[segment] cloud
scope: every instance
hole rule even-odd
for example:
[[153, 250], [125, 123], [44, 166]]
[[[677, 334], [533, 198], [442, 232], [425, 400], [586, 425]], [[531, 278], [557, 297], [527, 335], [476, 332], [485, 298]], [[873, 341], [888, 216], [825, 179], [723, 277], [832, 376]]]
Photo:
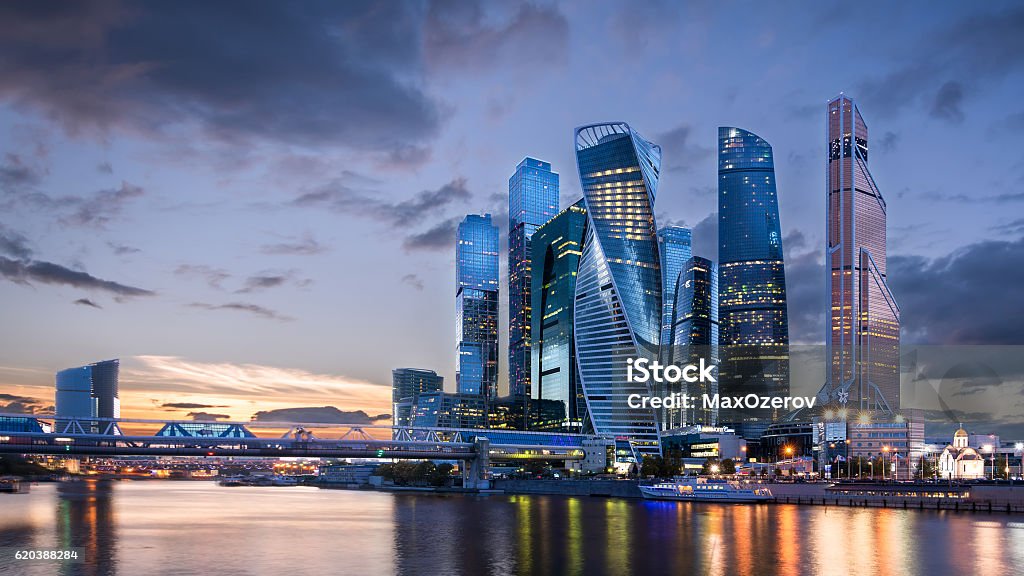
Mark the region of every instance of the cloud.
[[407, 274], [402, 277], [400, 281], [405, 284], [409, 285], [416, 289], [416, 290], [421, 291], [424, 289], [424, 284], [422, 280], [418, 275], [414, 274]]
[[1013, 241], [988, 240], [969, 245], [946, 256], [930, 260], [920, 256], [893, 256], [888, 259], [888, 281], [901, 308], [901, 321], [906, 339], [916, 342], [939, 344], [1024, 344], [1024, 319], [1017, 291], [1004, 287], [1024, 285], [1024, 237]]
[[310, 235], [307, 235], [301, 239], [291, 242], [283, 242], [272, 244], [261, 245], [260, 252], [266, 255], [313, 255], [322, 253], [327, 251], [327, 247], [320, 243]]
[[5, 393], [0, 393], [0, 401], [5, 401], [0, 403], [0, 413], [25, 414], [52, 414], [54, 410], [53, 405], [45, 405], [42, 401], [35, 398]]
[[210, 422], [220, 420], [229, 420], [231, 415], [223, 414], [218, 414], [203, 412], [199, 412], [190, 412], [186, 415], [196, 421], [206, 421]]
[[442, 119], [438, 105], [424, 93], [421, 46], [422, 9], [412, 2], [383, 4], [367, 1], [297, 5], [268, 2], [215, 4], [187, 1], [141, 5], [116, 2], [5, 4], [0, 8], [0, 53], [4, 54], [0, 97], [18, 106], [36, 109], [74, 133], [125, 128], [144, 132], [165, 131], [182, 126], [198, 126], [210, 137], [227, 140], [250, 136], [303, 145], [338, 144], [360, 150], [389, 150], [434, 137]]
[[89, 299], [85, 298], [79, 298], [72, 303], [79, 305], [87, 306], [99, 309], [103, 307]]
[[[372, 417], [362, 410], [350, 411], [343, 411], [333, 406], [325, 406], [321, 407], [310, 407], [288, 408], [256, 412], [251, 419], [260, 422], [318, 423], [345, 424], [371, 424], [376, 420], [381, 419], [380, 416]], [[388, 417], [391, 415], [382, 415]]]
[[939, 90], [935, 96], [930, 112], [931, 117], [947, 120], [956, 123], [961, 123], [964, 119], [964, 112], [962, 111], [963, 89], [960, 83], [953, 81], [945, 83]]
[[300, 279], [296, 277], [296, 271], [290, 270], [283, 272], [277, 272], [269, 271], [248, 277], [245, 281], [244, 286], [240, 289], [236, 290], [235, 293], [250, 293], [283, 286], [290, 283], [299, 287], [306, 287], [312, 283], [312, 279]]
[[222, 289], [222, 283], [231, 277], [227, 271], [219, 268], [214, 268], [204, 265], [190, 265], [184, 264], [178, 266], [174, 271], [174, 275], [186, 277], [197, 277], [203, 279], [211, 287], [217, 289]]
[[85, 272], [72, 270], [60, 265], [49, 262], [36, 260], [13, 260], [0, 256], [0, 276], [14, 283], [29, 285], [36, 283], [55, 285], [66, 285], [76, 288], [108, 293], [120, 297], [153, 296], [156, 292], [98, 278]]
[[824, 337], [826, 308], [825, 303], [825, 275], [820, 250], [812, 249], [803, 253], [797, 253], [798, 245], [787, 245], [784, 238], [784, 247], [787, 251], [785, 263], [787, 300], [790, 341], [795, 344], [812, 343], [821, 343]]
[[718, 226], [718, 213], [714, 212], [705, 217], [692, 227], [692, 251], [694, 256], [699, 256], [718, 262], [718, 243], [719, 239]]
[[190, 307], [213, 311], [225, 310], [245, 312], [263, 318], [281, 321], [290, 321], [294, 319], [287, 316], [282, 315], [271, 309], [256, 304], [248, 303], [235, 302], [220, 304], [213, 304], [196, 302], [189, 304]]
[[62, 223], [77, 225], [93, 225], [101, 227], [108, 223], [111, 219], [120, 213], [127, 202], [143, 195], [145, 191], [140, 187], [123, 181], [119, 187], [100, 191], [88, 198], [74, 197], [67, 197], [54, 199], [54, 204], [72, 207], [73, 211], [69, 216], [61, 218]]
[[396, 227], [404, 227], [419, 224], [427, 217], [438, 213], [452, 203], [467, 200], [473, 196], [467, 188], [465, 178], [457, 178], [436, 189], [430, 190], [423, 190], [404, 200], [393, 202], [383, 199], [372, 193], [351, 188], [352, 183], [346, 179], [336, 180], [314, 191], [308, 192], [295, 199], [292, 203], [298, 206], [309, 206], [324, 205], [338, 212], [355, 216], [372, 218]]
[[463, 73], [467, 71], [488, 73], [501, 68], [507, 72], [511, 69], [528, 70], [534, 75], [561, 65], [567, 61], [568, 53], [569, 24], [565, 16], [555, 6], [540, 6], [522, 2], [511, 16], [499, 19], [496, 15], [486, 14], [482, 2], [470, 0], [443, 0], [430, 3], [424, 26], [424, 54], [427, 65], [433, 69]]
[[663, 155], [663, 167], [669, 171], [688, 172], [696, 166], [700, 165], [712, 157], [715, 151], [710, 148], [704, 147], [698, 144], [699, 138], [694, 138], [692, 125], [683, 124], [657, 136], [654, 141], [662, 147]]
[[112, 166], [110, 162], [102, 162], [97, 165], [96, 168], [99, 173], [106, 174], [112, 174], [113, 170]]
[[161, 408], [176, 409], [189, 409], [193, 410], [197, 409], [218, 408], [227, 407], [222, 405], [213, 405], [197, 403], [181, 402], [177, 402], [173, 403], [165, 403], [161, 404]]
[[899, 135], [890, 131], [886, 131], [879, 140], [879, 148], [884, 152], [894, 152], [896, 149], [900, 139]]
[[422, 251], [454, 250], [458, 225], [462, 218], [455, 217], [444, 221], [423, 232], [410, 234], [403, 241], [403, 248], [407, 251]]
[[14, 231], [5, 229], [0, 223], [0, 254], [4, 254], [11, 257], [24, 260], [30, 258], [32, 254], [28, 239], [23, 235]]
[[42, 181], [42, 170], [38, 167], [29, 165], [19, 154], [7, 153], [0, 167], [0, 192], [9, 193], [37, 185]]
[[141, 252], [141, 249], [130, 246], [119, 244], [112, 242], [107, 242], [107, 245], [112, 249], [115, 254], [120, 256], [125, 255]]

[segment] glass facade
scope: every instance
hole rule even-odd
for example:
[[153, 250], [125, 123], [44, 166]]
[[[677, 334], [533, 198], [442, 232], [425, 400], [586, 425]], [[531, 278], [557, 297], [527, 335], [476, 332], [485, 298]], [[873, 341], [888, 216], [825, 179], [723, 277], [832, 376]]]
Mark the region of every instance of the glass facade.
[[509, 181], [509, 253], [508, 257], [509, 285], [509, 388], [511, 396], [525, 400], [531, 393], [531, 278], [532, 238], [538, 228], [555, 216], [559, 207], [559, 175], [551, 170], [550, 163], [528, 157], [520, 162]]
[[457, 388], [460, 393], [481, 395], [488, 398], [497, 397], [498, 365], [498, 284], [499, 280], [498, 263], [498, 229], [492, 223], [491, 214], [484, 215], [468, 215], [459, 225], [457, 234], [456, 267], [456, 329], [457, 347], [456, 374]]
[[[94, 417], [101, 418], [120, 418], [120, 407], [118, 383], [119, 371], [119, 359], [114, 359], [95, 363], [84, 366], [63, 370], [57, 373], [55, 378], [56, 390], [56, 416], [72, 418]], [[98, 422], [92, 426], [94, 433], [101, 426]], [[60, 420], [57, 428], [62, 429]]]
[[[699, 363], [702, 358], [711, 365], [719, 361], [720, 326], [719, 317], [719, 269], [712, 261], [699, 257], [691, 257], [686, 263], [678, 278], [678, 282], [674, 290], [675, 299], [670, 362], [680, 366]], [[701, 425], [716, 426], [719, 416], [714, 408], [705, 408], [700, 399], [703, 394], [713, 395], [719, 393], [719, 384], [714, 382], [679, 383], [670, 384], [667, 393], [684, 393], [698, 398], [691, 409], [663, 409], [662, 423], [665, 429], [677, 428], [686, 425]]]
[[886, 204], [868, 169], [868, 134], [866, 126], [853, 100], [841, 95], [827, 104], [827, 236], [826, 259], [829, 276], [830, 319], [826, 341], [830, 363], [825, 391], [829, 400], [864, 410], [881, 410], [892, 414], [900, 408], [899, 363], [900, 310], [887, 285], [886, 270]]
[[485, 428], [487, 421], [487, 409], [484, 397], [476, 393], [464, 394], [459, 393], [455, 394], [440, 392], [423, 393], [418, 396], [413, 411], [411, 425], [417, 427], [442, 428]]
[[531, 323], [532, 398], [539, 400], [560, 401], [564, 407], [560, 425], [566, 430], [577, 431], [584, 429], [586, 418], [586, 403], [577, 371], [573, 324], [574, 305], [576, 282], [587, 219], [584, 200], [580, 200], [536, 230], [532, 242], [532, 256], [533, 268], [531, 293], [533, 313]]
[[403, 411], [401, 406], [404, 401], [404, 406], [409, 406], [420, 393], [443, 391], [443, 376], [439, 376], [435, 371], [415, 368], [399, 368], [392, 370], [393, 384], [392, 402], [393, 406], [393, 417], [395, 425], [408, 425], [409, 410], [405, 407], [405, 422], [399, 423]]
[[[718, 155], [719, 219], [719, 296], [722, 355], [719, 381], [721, 393], [733, 396], [756, 394], [768, 396], [789, 396], [789, 339], [785, 272], [772, 147], [762, 138], [748, 131], [731, 127], [720, 127]], [[780, 415], [769, 409], [745, 409], [721, 414], [721, 420], [735, 426], [745, 421], [771, 421]]]
[[654, 410], [645, 408], [630, 408], [626, 399], [632, 394], [651, 396], [649, 385], [627, 381], [627, 360], [643, 358], [653, 361], [659, 357], [662, 307], [662, 282], [653, 209], [657, 189], [661, 159], [661, 148], [645, 140], [625, 123], [605, 123], [578, 128], [575, 133], [576, 157], [588, 218], [575, 293], [574, 330], [580, 379], [588, 406], [588, 413], [596, 434], [626, 438], [637, 453], [660, 454], [658, 427]]
[[659, 255], [662, 268], [662, 285], [663, 303], [661, 340], [663, 357], [666, 361], [671, 352], [670, 348], [675, 298], [675, 289], [679, 275], [685, 265], [692, 255], [691, 230], [687, 228], [678, 226], [665, 226], [658, 231], [658, 239]]

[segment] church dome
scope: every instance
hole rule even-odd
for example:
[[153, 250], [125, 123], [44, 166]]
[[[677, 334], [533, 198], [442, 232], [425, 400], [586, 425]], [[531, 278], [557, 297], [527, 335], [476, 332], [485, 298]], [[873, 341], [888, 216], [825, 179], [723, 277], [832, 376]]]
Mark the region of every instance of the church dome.
[[968, 432], [962, 428], [960, 428], [955, 432], [954, 437], [955, 438], [960, 437], [964, 437], [964, 438], [968, 437]]

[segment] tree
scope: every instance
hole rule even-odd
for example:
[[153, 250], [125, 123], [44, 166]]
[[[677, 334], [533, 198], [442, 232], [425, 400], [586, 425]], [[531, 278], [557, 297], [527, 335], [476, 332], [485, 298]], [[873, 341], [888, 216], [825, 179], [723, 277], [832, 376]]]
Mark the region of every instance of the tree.
[[723, 459], [720, 464], [720, 473], [725, 474], [731, 475], [736, 473], [736, 467], [735, 462], [731, 459]]

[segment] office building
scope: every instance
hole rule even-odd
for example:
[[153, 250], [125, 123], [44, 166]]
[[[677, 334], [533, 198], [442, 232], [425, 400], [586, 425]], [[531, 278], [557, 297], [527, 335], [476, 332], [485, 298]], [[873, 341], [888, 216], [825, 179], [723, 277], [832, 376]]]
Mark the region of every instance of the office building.
[[[699, 363], [703, 359], [706, 364], [717, 364], [719, 360], [719, 340], [720, 336], [718, 290], [718, 268], [712, 261], [695, 255], [687, 261], [680, 274], [674, 290], [675, 294], [674, 314], [671, 333], [671, 351], [670, 363], [680, 366]], [[664, 430], [686, 425], [716, 426], [718, 418], [717, 409], [705, 406], [702, 401], [696, 401], [690, 409], [679, 408], [663, 409], [661, 419]], [[681, 382], [666, 385], [666, 394], [683, 393], [702, 400], [704, 394], [711, 395], [719, 393], [718, 382], [699, 382], [689, 383]]]
[[458, 392], [464, 394], [477, 394], [487, 398], [497, 398], [498, 364], [498, 286], [499, 278], [498, 253], [499, 249], [498, 230], [493, 224], [490, 213], [483, 215], [469, 215], [458, 225], [456, 259], [456, 327], [457, 349], [456, 382]]
[[[719, 240], [719, 304], [721, 359], [719, 370], [719, 392], [732, 397], [753, 394], [784, 397], [789, 395], [789, 342], [785, 272], [772, 147], [762, 138], [748, 131], [731, 127], [720, 127], [718, 140]], [[781, 414], [769, 409], [724, 410], [719, 418], [742, 433], [753, 432], [747, 440], [756, 440], [767, 425]], [[750, 425], [761, 421], [762, 426]]]
[[691, 230], [680, 226], [664, 226], [658, 232], [659, 257], [662, 268], [662, 290], [663, 298], [661, 340], [663, 361], [667, 361], [672, 353], [670, 348], [674, 306], [676, 297], [675, 290], [679, 275], [692, 255]]
[[393, 423], [397, 426], [409, 426], [411, 415], [411, 409], [416, 397], [421, 393], [443, 391], [443, 376], [438, 375], [435, 371], [415, 368], [399, 368], [392, 370], [393, 390], [392, 394], [393, 416]]
[[531, 357], [532, 367], [532, 397], [537, 400], [548, 400], [561, 402], [565, 409], [562, 426], [567, 431], [579, 432], [584, 429], [586, 418], [586, 403], [578, 375], [573, 327], [576, 282], [586, 223], [585, 201], [580, 200], [557, 215], [534, 233], [532, 243], [532, 255], [533, 269], [531, 295], [532, 301]]
[[899, 357], [900, 310], [887, 284], [886, 265], [886, 203], [868, 168], [868, 129], [853, 100], [841, 94], [827, 104], [827, 175], [826, 266], [829, 275], [828, 296], [830, 315], [826, 337], [826, 347], [830, 365], [822, 393], [826, 400], [853, 409], [897, 414], [900, 407]]
[[487, 408], [484, 396], [474, 393], [465, 394], [459, 393], [429, 392], [418, 395], [412, 412], [411, 425], [415, 427], [438, 428], [485, 428], [487, 424]]
[[520, 162], [509, 181], [509, 245], [508, 264], [509, 286], [509, 391], [511, 396], [524, 400], [531, 395], [531, 322], [532, 256], [531, 239], [539, 227], [555, 216], [559, 208], [559, 175], [551, 170], [550, 163], [528, 157]]
[[596, 434], [624, 438], [637, 459], [644, 454], [660, 454], [657, 419], [652, 408], [630, 408], [626, 400], [632, 393], [650, 397], [653, 391], [648, 384], [631, 382], [627, 378], [627, 359], [656, 361], [659, 357], [662, 307], [662, 282], [653, 209], [657, 190], [661, 160], [661, 148], [646, 140], [624, 123], [603, 123], [578, 128], [574, 133], [578, 169], [587, 211], [587, 226], [575, 292], [574, 331], [580, 379], [588, 405], [588, 412]]
[[[119, 370], [119, 359], [114, 359], [63, 370], [56, 374], [56, 403], [57, 432], [65, 432], [66, 422], [59, 419], [63, 417], [79, 419], [92, 417], [101, 418], [120, 418], [120, 405], [118, 384]], [[67, 430], [68, 433], [98, 433], [109, 429], [108, 423], [94, 422], [89, 424], [90, 430]]]

